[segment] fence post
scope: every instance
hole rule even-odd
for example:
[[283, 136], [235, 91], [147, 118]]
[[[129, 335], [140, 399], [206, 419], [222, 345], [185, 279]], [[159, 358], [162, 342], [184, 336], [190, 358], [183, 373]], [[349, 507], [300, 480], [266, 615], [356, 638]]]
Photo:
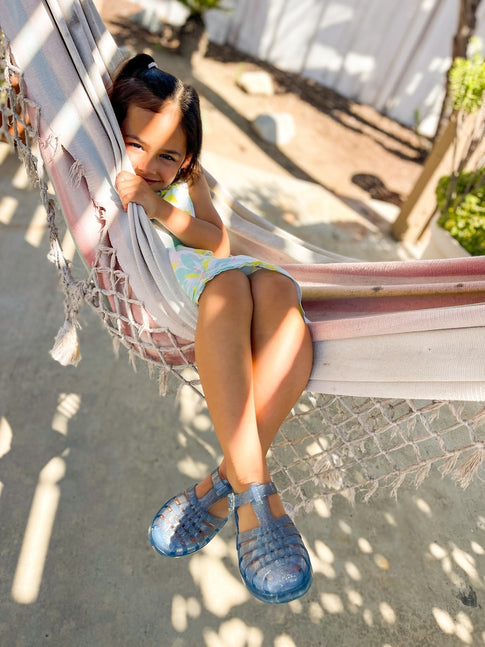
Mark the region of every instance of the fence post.
[[436, 209], [436, 202], [435, 189], [439, 178], [451, 172], [452, 143], [456, 133], [456, 120], [452, 117], [443, 133], [432, 149], [425, 163], [422, 171], [412, 191], [404, 203], [398, 216], [393, 224], [392, 231], [395, 238], [410, 243], [416, 243], [425, 231]]

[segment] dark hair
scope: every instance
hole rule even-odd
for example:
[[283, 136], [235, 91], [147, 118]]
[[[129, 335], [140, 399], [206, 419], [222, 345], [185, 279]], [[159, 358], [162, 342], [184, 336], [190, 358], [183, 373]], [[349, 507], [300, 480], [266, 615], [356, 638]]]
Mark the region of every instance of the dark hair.
[[202, 143], [202, 127], [199, 98], [195, 89], [191, 85], [186, 85], [179, 79], [157, 67], [153, 58], [145, 54], [138, 54], [124, 65], [114, 81], [110, 94], [111, 102], [118, 122], [121, 127], [126, 117], [129, 105], [133, 104], [141, 108], [158, 113], [167, 101], [174, 101], [180, 109], [182, 116], [181, 125], [186, 137], [187, 156], [191, 156], [190, 162], [186, 167], [181, 169], [177, 179], [188, 180], [196, 175], [199, 171], [199, 159]]

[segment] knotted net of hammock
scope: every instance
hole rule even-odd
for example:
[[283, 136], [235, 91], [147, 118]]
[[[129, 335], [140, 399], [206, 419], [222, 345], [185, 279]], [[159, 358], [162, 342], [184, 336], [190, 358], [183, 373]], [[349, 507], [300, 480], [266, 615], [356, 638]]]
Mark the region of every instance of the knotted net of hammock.
[[[307, 393], [302, 396], [282, 427], [270, 451], [269, 461], [273, 479], [282, 495], [293, 503], [295, 509], [308, 507], [317, 498], [342, 494], [352, 499], [357, 493], [368, 499], [381, 485], [394, 493], [404, 483], [418, 485], [435, 469], [439, 469], [443, 476], [449, 475], [465, 488], [480, 473], [485, 459], [485, 405], [481, 402], [382, 399]], [[201, 394], [199, 381], [193, 361], [193, 345], [181, 343], [169, 330], [156, 327], [148, 315], [138, 316], [144, 307], [133, 295], [126, 277], [120, 267], [106, 232], [102, 232], [95, 263], [87, 278], [79, 280], [72, 276], [70, 263], [64, 256], [61, 248], [56, 217], [60, 212], [37, 150], [37, 108], [26, 96], [22, 73], [12, 61], [7, 41], [0, 32], [0, 139], [15, 148], [30, 177], [39, 187], [41, 199], [46, 211], [50, 235], [49, 259], [56, 264], [65, 296], [66, 320], [71, 322], [84, 301], [96, 311], [116, 344], [126, 348], [134, 365], [137, 357], [147, 362], [150, 371], [159, 375], [161, 393], [165, 391], [167, 380], [170, 376]]]

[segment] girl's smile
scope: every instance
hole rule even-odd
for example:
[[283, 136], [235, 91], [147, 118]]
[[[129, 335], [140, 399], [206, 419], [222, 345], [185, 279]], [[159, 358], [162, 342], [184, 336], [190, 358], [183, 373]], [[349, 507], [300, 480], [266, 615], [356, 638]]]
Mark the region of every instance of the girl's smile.
[[161, 191], [173, 183], [180, 169], [188, 164], [190, 160], [186, 155], [186, 137], [181, 124], [181, 111], [174, 103], [167, 103], [160, 112], [155, 112], [133, 105], [128, 106], [127, 115], [122, 125], [122, 132], [128, 156], [133, 166], [135, 174], [144, 179], [154, 191]]

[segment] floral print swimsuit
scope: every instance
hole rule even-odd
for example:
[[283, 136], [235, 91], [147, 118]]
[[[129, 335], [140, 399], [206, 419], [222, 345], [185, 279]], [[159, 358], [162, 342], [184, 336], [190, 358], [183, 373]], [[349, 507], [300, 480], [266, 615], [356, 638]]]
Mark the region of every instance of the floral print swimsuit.
[[[172, 235], [173, 247], [169, 249], [170, 260], [176, 278], [181, 287], [193, 302], [197, 303], [207, 283], [220, 273], [229, 270], [238, 269], [249, 275], [260, 269], [266, 269], [277, 272], [289, 277], [295, 284], [301, 300], [301, 294], [300, 287], [287, 271], [277, 266], [246, 255], [233, 255], [223, 258], [215, 257], [211, 251], [191, 248], [183, 245], [180, 240]], [[174, 183], [159, 194], [162, 198], [195, 218], [195, 211], [189, 193], [188, 185], [184, 183]], [[156, 227], [164, 228], [156, 221], [152, 221]]]

